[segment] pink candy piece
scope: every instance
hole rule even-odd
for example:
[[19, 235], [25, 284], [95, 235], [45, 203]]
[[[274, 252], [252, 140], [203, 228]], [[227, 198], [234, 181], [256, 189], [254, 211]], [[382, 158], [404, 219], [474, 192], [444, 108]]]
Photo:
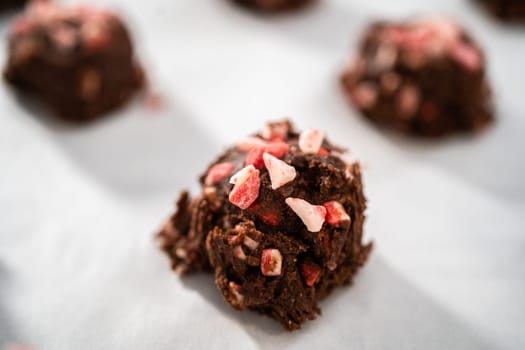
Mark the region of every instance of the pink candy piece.
[[352, 88], [350, 92], [350, 96], [352, 101], [358, 108], [365, 109], [369, 109], [375, 105], [377, 98], [378, 93], [376, 88], [372, 83], [362, 82]]
[[233, 256], [241, 260], [245, 260], [246, 258], [246, 256], [241, 246], [235, 246], [233, 249]]
[[473, 47], [463, 43], [459, 42], [449, 48], [451, 57], [467, 69], [471, 71], [478, 71], [481, 67], [481, 58], [479, 52]]
[[56, 46], [60, 49], [64, 50], [68, 50], [72, 49], [76, 42], [76, 31], [72, 27], [64, 25], [54, 27], [51, 33], [51, 37]]
[[275, 249], [265, 249], [262, 251], [261, 264], [261, 271], [264, 276], [277, 276], [281, 275], [282, 269], [282, 256], [279, 250]]
[[106, 48], [110, 43], [110, 37], [108, 32], [104, 25], [100, 23], [96, 22], [86, 22], [82, 27], [82, 43], [84, 48], [88, 51], [97, 51]]
[[411, 85], [405, 85], [400, 91], [398, 97], [398, 106], [400, 114], [403, 118], [409, 119], [413, 117], [417, 111], [419, 107], [420, 103], [420, 94], [417, 88]]
[[230, 290], [234, 297], [235, 297], [236, 301], [239, 305], [243, 303], [244, 297], [240, 292], [241, 286], [238, 284], [232, 281], [230, 281], [228, 285]]
[[454, 21], [446, 18], [430, 18], [413, 23], [409, 25], [392, 27], [385, 30], [385, 41], [392, 42], [400, 46], [405, 49], [413, 51], [418, 51], [430, 54], [439, 55], [448, 47], [460, 39], [461, 29]]
[[299, 267], [306, 284], [311, 287], [312, 286], [316, 283], [319, 278], [321, 271], [321, 269], [317, 266], [313, 264], [302, 263]]
[[235, 184], [229, 195], [229, 201], [243, 210], [248, 208], [257, 198], [259, 194], [260, 183], [259, 172], [253, 165], [248, 165], [232, 176], [229, 182]]
[[209, 170], [207, 175], [205, 179], [205, 184], [207, 185], [211, 185], [216, 184], [218, 183], [229, 175], [230, 175], [233, 169], [234, 169], [234, 165], [233, 164], [228, 162], [223, 162], [225, 163], [221, 163], [213, 165]]
[[275, 157], [268, 153], [263, 154], [264, 163], [269, 173], [271, 184], [272, 189], [277, 189], [282, 186], [294, 180], [296, 176], [296, 171], [294, 167], [289, 165], [283, 161]]
[[302, 132], [299, 137], [299, 147], [303, 153], [317, 154], [323, 142], [324, 136], [323, 132], [317, 129], [313, 129]]
[[267, 143], [263, 146], [259, 146], [252, 149], [248, 153], [245, 165], [253, 164], [256, 168], [261, 169], [264, 165], [263, 154], [268, 153], [278, 158], [282, 158], [285, 154], [289, 152], [290, 147], [287, 143], [280, 141], [275, 141]]
[[262, 147], [266, 145], [266, 141], [263, 140], [258, 137], [247, 137], [242, 139], [238, 142], [236, 146], [239, 150], [244, 152], [248, 152], [254, 148], [258, 147]]
[[326, 212], [326, 208], [323, 206], [313, 205], [302, 199], [298, 198], [288, 197], [285, 201], [288, 206], [296, 213], [305, 225], [308, 231], [313, 232], [319, 232], [321, 229], [325, 220]]
[[247, 236], [245, 236], [244, 239], [243, 244], [249, 248], [251, 250], [255, 250], [259, 246], [259, 242], [258, 242], [251, 238]]
[[336, 201], [330, 201], [323, 204], [326, 209], [326, 215], [325, 219], [330, 225], [337, 226], [343, 222], [350, 222], [351, 220], [350, 216], [348, 215], [343, 206], [340, 202]]
[[32, 29], [32, 25], [30, 21], [24, 16], [19, 16], [14, 19], [14, 20], [11, 25], [9, 31], [9, 35], [11, 36], [20, 35], [24, 34], [28, 32]]

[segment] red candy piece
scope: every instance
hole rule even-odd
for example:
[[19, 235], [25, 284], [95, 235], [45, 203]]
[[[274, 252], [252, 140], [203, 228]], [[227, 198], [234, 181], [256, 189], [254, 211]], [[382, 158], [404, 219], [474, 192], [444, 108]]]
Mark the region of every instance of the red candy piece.
[[275, 142], [270, 142], [263, 146], [258, 146], [251, 149], [248, 153], [245, 165], [253, 165], [256, 169], [261, 169], [264, 167], [264, 163], [263, 154], [268, 153], [280, 159], [289, 152], [290, 148], [288, 144], [284, 142], [280, 141], [273, 141]]
[[205, 180], [205, 184], [210, 185], [218, 183], [229, 175], [230, 175], [234, 167], [235, 166], [231, 163], [225, 162], [226, 163], [221, 163], [213, 165], [208, 172], [208, 173]]
[[275, 212], [269, 211], [269, 212], [261, 214], [260, 216], [261, 220], [268, 224], [275, 226], [278, 225], [279, 221], [279, 215]]
[[349, 215], [346, 212], [342, 204], [336, 201], [331, 201], [323, 204], [326, 209], [326, 213], [325, 220], [331, 225], [336, 226], [345, 221], [348, 222], [351, 220]]
[[240, 170], [236, 175], [231, 178], [235, 178], [234, 186], [229, 195], [229, 201], [243, 210], [248, 208], [257, 198], [259, 194], [260, 183], [259, 174], [259, 170], [255, 169], [253, 165], [250, 165]]
[[255, 216], [267, 224], [269, 224], [275, 226], [279, 224], [281, 218], [277, 211], [274, 208], [270, 207], [261, 207], [260, 203], [256, 203], [249, 208], [250, 214]]
[[328, 156], [329, 154], [329, 152], [325, 149], [321, 147], [317, 153], [318, 155], [323, 156]]
[[265, 152], [265, 146], [258, 146], [253, 148], [248, 152], [246, 160], [245, 165], [252, 165], [256, 168], [259, 169], [263, 168], [264, 164], [263, 155]]
[[270, 154], [280, 159], [289, 152], [290, 148], [288, 144], [284, 142], [280, 141], [274, 141], [276, 142], [271, 142], [266, 145], [265, 148], [265, 152]]
[[316, 264], [310, 263], [304, 263], [300, 265], [300, 270], [306, 284], [311, 287], [312, 286], [316, 283], [319, 278], [321, 271], [321, 269]]

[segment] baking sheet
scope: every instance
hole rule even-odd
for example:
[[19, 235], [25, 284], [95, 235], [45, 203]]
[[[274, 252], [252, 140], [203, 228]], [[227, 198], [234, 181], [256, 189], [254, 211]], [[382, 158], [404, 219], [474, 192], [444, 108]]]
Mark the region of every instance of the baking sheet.
[[[39, 107], [22, 105], [3, 83], [0, 89], [0, 344], [26, 343], [38, 349], [381, 349], [521, 349], [525, 348], [525, 159], [524, 155], [525, 107], [523, 97], [525, 46], [525, 29], [496, 23], [469, 1], [389, 1], [327, 0], [301, 13], [275, 17], [253, 15], [223, 1], [156, 0], [147, 2], [118, 0], [102, 2], [122, 10], [132, 25], [140, 57], [147, 63], [155, 87], [165, 98], [165, 108], [154, 113], [137, 101], [104, 120], [81, 128], [66, 126], [43, 114]], [[376, 243], [374, 252], [352, 288], [341, 288], [321, 304], [323, 315], [294, 333], [284, 332], [276, 322], [249, 312], [239, 313], [224, 304], [209, 275], [196, 275], [181, 279], [169, 270], [169, 262], [157, 249], [153, 234], [170, 212], [177, 193], [184, 188], [197, 189], [196, 177], [223, 147], [273, 118], [291, 117], [299, 128], [322, 127], [333, 141], [348, 147], [366, 164], [365, 182], [369, 205], [365, 236]], [[346, 104], [338, 89], [337, 76], [369, 20], [380, 18], [400, 18], [433, 13], [451, 14], [465, 23], [486, 50], [493, 89], [496, 96], [498, 121], [487, 133], [476, 137], [455, 137], [436, 142], [406, 140], [374, 129]], [[9, 15], [0, 17], [0, 35], [5, 37]]]

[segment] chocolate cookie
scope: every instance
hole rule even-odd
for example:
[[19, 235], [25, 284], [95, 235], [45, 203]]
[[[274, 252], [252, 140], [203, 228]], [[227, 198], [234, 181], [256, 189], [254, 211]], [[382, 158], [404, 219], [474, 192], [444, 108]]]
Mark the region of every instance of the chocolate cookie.
[[315, 0], [231, 0], [239, 4], [252, 9], [270, 12], [276, 12], [290, 10], [299, 8], [304, 6], [314, 1]]
[[63, 119], [78, 121], [91, 120], [121, 105], [143, 85], [143, 76], [141, 68], [134, 60], [132, 46], [129, 35], [122, 21], [114, 14], [105, 10], [83, 7], [63, 7], [47, 1], [37, 1], [29, 4], [25, 14], [15, 19], [11, 26], [9, 36], [9, 56], [7, 66], [4, 73], [6, 80], [21, 90], [32, 93], [46, 104]]
[[358, 108], [369, 120], [383, 127], [394, 129], [403, 133], [424, 136], [440, 136], [456, 132], [475, 132], [486, 128], [493, 120], [490, 92], [486, 79], [484, 55], [478, 45], [458, 24], [450, 20], [437, 18], [405, 23], [375, 23], [368, 30], [362, 41], [357, 58], [346, 68], [341, 81], [344, 92], [354, 106]]
[[21, 7], [28, 1], [26, 0], [0, 0], [0, 11], [12, 8]]
[[357, 162], [348, 163], [340, 158], [345, 151], [331, 144], [318, 129], [297, 133], [288, 122], [269, 123], [263, 132], [242, 140], [222, 154], [201, 177], [202, 193], [192, 200], [186, 191], [179, 198], [175, 214], [168, 220], [159, 234], [163, 249], [171, 259], [173, 269], [181, 273], [201, 270], [214, 272], [216, 285], [228, 303], [237, 310], [252, 309], [277, 319], [289, 330], [298, 329], [304, 321], [314, 319], [320, 311], [317, 302], [338, 286], [351, 283], [353, 277], [366, 260], [372, 245], [362, 243], [363, 226], [366, 201], [363, 191], [360, 166]]
[[525, 22], [525, 1], [521, 0], [474, 0], [485, 6], [492, 14], [501, 19], [506, 21], [521, 22]]

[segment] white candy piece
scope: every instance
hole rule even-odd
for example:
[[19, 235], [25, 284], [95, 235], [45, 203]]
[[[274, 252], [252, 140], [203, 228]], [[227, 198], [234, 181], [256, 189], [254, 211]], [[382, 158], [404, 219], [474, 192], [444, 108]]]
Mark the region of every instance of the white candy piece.
[[326, 208], [323, 206], [313, 205], [302, 199], [298, 198], [288, 197], [285, 201], [288, 206], [298, 215], [305, 225], [308, 231], [313, 232], [319, 232], [321, 229], [325, 220], [326, 212]]
[[254, 250], [258, 247], [259, 244], [260, 243], [247, 236], [245, 236], [243, 241], [244, 245], [248, 247], [249, 249]]
[[236, 283], [231, 281], [229, 283], [229, 288], [236, 300], [239, 305], [241, 305], [244, 299], [244, 297], [239, 291], [241, 286]]
[[282, 271], [282, 256], [279, 250], [275, 249], [264, 249], [262, 253], [261, 262], [261, 271], [264, 276], [279, 276]]
[[317, 129], [313, 129], [302, 132], [299, 137], [299, 146], [302, 152], [307, 153], [312, 153], [314, 154], [318, 152], [322, 144], [324, 137], [323, 132]]
[[252, 173], [256, 171], [255, 167], [254, 166], [250, 164], [240, 170], [231, 177], [229, 181], [232, 184], [236, 184], [237, 182], [242, 183], [248, 179]]
[[264, 163], [269, 173], [271, 184], [272, 189], [275, 190], [289, 182], [293, 181], [296, 176], [296, 171], [294, 167], [268, 153], [264, 153], [263, 156]]

